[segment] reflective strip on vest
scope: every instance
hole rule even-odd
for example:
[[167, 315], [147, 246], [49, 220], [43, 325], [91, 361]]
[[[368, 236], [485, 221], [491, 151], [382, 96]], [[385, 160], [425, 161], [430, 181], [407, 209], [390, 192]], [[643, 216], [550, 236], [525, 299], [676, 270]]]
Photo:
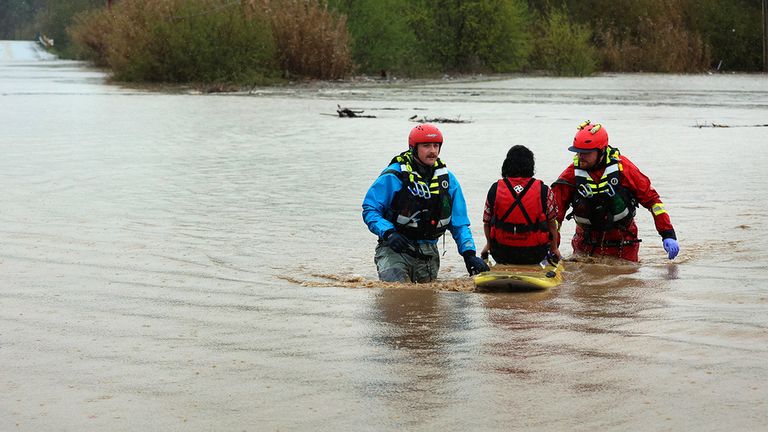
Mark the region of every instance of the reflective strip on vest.
[[[418, 226], [417, 218], [415, 217], [421, 212], [418, 212], [411, 217], [407, 217], [402, 215], [398, 215], [396, 219], [396, 223], [403, 226], [414, 227], [414, 228]], [[451, 215], [446, 218], [442, 219], [437, 223], [436, 227], [439, 228], [450, 225], [451, 219]]]
[[417, 221], [415, 219], [415, 215], [411, 217], [410, 218], [402, 215], [398, 215], [396, 221], [398, 225], [407, 226], [416, 228], [418, 225]]
[[436, 181], [439, 176], [448, 174], [448, 169], [444, 167], [435, 170], [432, 179], [436, 180], [428, 184], [422, 180], [417, 181], [416, 178], [420, 179], [424, 178], [417, 172], [412, 170], [412, 168], [409, 164], [405, 163], [400, 165], [401, 171], [406, 173], [409, 175], [409, 179], [411, 183], [421, 183], [425, 185], [429, 189], [431, 194], [436, 195], [440, 194], [440, 186], [438, 181]]
[[[625, 208], [621, 213], [612, 216], [612, 221], [615, 222], [621, 220], [629, 214], [629, 208]], [[591, 221], [589, 219], [578, 216], [574, 214], [573, 217], [576, 223], [586, 225], [591, 225]]]
[[437, 228], [440, 228], [449, 225], [451, 221], [451, 217], [450, 216], [448, 217], [440, 220], [437, 224]]
[[573, 218], [577, 224], [587, 225], [591, 225], [591, 221], [589, 219], [578, 216], [574, 214], [573, 217]]
[[629, 213], [629, 207], [625, 205], [625, 208], [621, 213], [613, 215], [613, 222], [618, 221], [622, 219], [628, 215]]
[[657, 216], [661, 214], [666, 213], [666, 211], [663, 203], [657, 203], [652, 206], [652, 211], [654, 216]]
[[611, 164], [606, 167], [604, 172], [603, 177], [605, 177], [609, 174], [620, 171], [620, 164]]

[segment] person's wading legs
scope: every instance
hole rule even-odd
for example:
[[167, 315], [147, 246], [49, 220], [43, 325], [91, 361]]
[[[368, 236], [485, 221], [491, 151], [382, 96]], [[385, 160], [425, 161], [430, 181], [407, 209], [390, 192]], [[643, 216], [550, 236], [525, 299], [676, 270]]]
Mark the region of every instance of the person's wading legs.
[[[622, 230], [616, 229], [606, 232], [604, 238], [602, 233], [593, 232], [591, 238], [591, 242], [585, 241], [586, 233], [578, 226], [572, 240], [572, 246], [575, 254], [582, 254], [592, 256], [612, 256], [634, 262], [638, 262], [639, 242], [634, 242], [620, 246], [622, 247], [610, 246], [599, 247], [600, 239], [613, 242], [622, 241], [633, 240], [637, 239], [637, 226], [633, 220], [626, 230]], [[592, 245], [593, 242], [598, 242], [597, 246]]]
[[380, 280], [386, 282], [410, 282], [409, 265], [408, 257], [404, 254], [395, 253], [392, 249], [383, 243], [379, 243], [376, 248], [374, 259]]
[[376, 248], [374, 259], [380, 280], [386, 282], [414, 282], [421, 283], [430, 282], [436, 279], [440, 264], [439, 253], [435, 244], [419, 244], [421, 253], [429, 259], [417, 258], [405, 253], [396, 253], [390, 248], [383, 244], [379, 244]]
[[437, 277], [440, 265], [440, 261], [439, 252], [436, 244], [423, 243], [418, 245], [422, 254], [430, 259], [411, 258], [413, 264], [411, 277], [413, 281], [420, 283], [430, 282], [436, 279]]

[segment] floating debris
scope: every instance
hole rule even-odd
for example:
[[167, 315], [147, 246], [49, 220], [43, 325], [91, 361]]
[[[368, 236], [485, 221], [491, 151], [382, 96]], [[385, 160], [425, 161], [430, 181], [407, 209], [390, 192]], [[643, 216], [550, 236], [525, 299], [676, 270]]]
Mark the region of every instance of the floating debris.
[[472, 121], [467, 120], [463, 120], [459, 117], [452, 119], [453, 118], [433, 117], [435, 118], [425, 116], [419, 117], [418, 115], [414, 115], [409, 118], [410, 121], [422, 123], [472, 123]]
[[743, 125], [730, 125], [715, 123], [713, 122], [700, 124], [698, 123], [693, 127], [700, 128], [720, 128], [743, 127], [768, 127], [768, 124]]
[[381, 107], [379, 108], [369, 108], [369, 110], [393, 110], [391, 111], [398, 110], [427, 110], [427, 108], [421, 108], [417, 107], [411, 108], [406, 108], [386, 107]]
[[[349, 108], [343, 108], [337, 104], [337, 116], [341, 118], [376, 118], [376, 116], [370, 115], [362, 115], [364, 112], [364, 110], [357, 110]], [[323, 114], [326, 115], [334, 115], [332, 114]]]

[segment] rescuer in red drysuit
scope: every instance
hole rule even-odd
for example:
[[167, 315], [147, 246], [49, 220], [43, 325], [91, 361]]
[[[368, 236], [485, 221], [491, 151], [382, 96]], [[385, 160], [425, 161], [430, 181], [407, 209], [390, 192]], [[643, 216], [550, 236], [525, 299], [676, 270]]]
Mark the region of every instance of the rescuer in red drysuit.
[[[674, 259], [680, 251], [673, 226], [663, 204], [648, 178], [625, 156], [621, 155], [619, 150], [608, 145], [608, 134], [603, 126], [586, 121], [580, 125], [569, 150], [576, 153], [573, 164], [566, 168], [552, 186], [558, 211], [557, 217], [558, 223], [562, 224], [563, 219], [574, 219], [577, 226], [572, 242], [574, 253], [595, 256], [604, 255], [617, 257], [634, 262], [638, 261], [639, 240], [634, 219], [636, 209], [640, 204], [652, 213], [656, 228], [661, 237], [669, 259]], [[569, 206], [574, 210], [566, 216]]]

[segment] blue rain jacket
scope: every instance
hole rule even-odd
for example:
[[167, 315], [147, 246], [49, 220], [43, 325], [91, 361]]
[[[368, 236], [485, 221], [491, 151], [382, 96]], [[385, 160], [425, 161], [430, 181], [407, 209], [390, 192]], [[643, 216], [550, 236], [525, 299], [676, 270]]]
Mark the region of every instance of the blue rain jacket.
[[[390, 208], [395, 195], [403, 186], [402, 180], [393, 173], [387, 173], [379, 176], [367, 191], [362, 206], [362, 213], [363, 219], [370, 231], [381, 239], [385, 232], [395, 228], [394, 224], [385, 218], [386, 210]], [[448, 227], [457, 245], [459, 254], [469, 250], [476, 251], [475, 244], [469, 227], [470, 223], [467, 212], [466, 203], [460, 186], [454, 174], [448, 171], [449, 185], [448, 189], [452, 199], [452, 205], [451, 222]], [[381, 172], [389, 170], [401, 172], [400, 164], [394, 163]], [[424, 243], [436, 243], [438, 240], [418, 240]]]

